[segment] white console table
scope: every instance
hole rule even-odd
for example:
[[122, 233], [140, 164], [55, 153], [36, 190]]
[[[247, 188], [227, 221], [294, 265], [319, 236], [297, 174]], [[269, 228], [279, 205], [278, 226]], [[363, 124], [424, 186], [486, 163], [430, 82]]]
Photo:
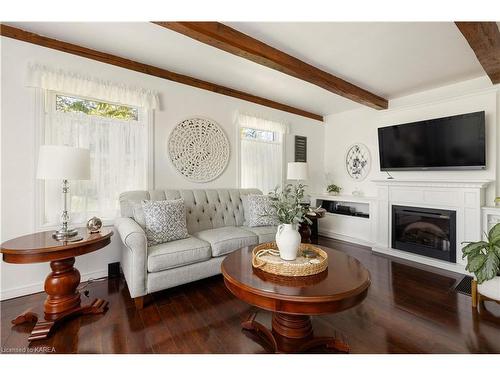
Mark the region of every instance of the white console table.
[[314, 206], [324, 205], [323, 201], [332, 201], [355, 207], [358, 212], [368, 214], [368, 217], [347, 215], [327, 212], [324, 218], [318, 221], [318, 233], [324, 236], [368, 246], [372, 246], [374, 239], [376, 227], [375, 224], [375, 209], [376, 197], [371, 197], [344, 195], [338, 195], [318, 194], [311, 196], [311, 204]]

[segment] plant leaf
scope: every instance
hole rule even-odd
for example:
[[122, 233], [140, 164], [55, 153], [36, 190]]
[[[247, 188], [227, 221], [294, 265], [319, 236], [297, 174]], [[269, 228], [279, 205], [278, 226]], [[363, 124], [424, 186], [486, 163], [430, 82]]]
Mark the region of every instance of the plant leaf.
[[470, 243], [463, 248], [462, 251], [463, 255], [462, 258], [465, 258], [469, 253], [474, 252], [477, 250], [480, 250], [484, 248], [488, 247], [488, 243], [484, 241], [480, 241], [478, 242], [474, 242]]
[[492, 250], [496, 252], [497, 257], [500, 259], [500, 247], [495, 245], [494, 245], [492, 249]]
[[499, 269], [500, 264], [500, 260], [497, 255], [495, 251], [489, 251], [487, 256], [483, 256], [486, 258], [482, 266], [475, 273], [479, 284], [483, 283], [484, 281], [492, 279], [496, 276]]
[[470, 272], [474, 273], [476, 272], [483, 266], [487, 259], [487, 256], [479, 253], [480, 254], [469, 255], [468, 258], [468, 263], [466, 267], [466, 269]]
[[500, 223], [498, 223], [494, 226], [493, 226], [489, 232], [488, 237], [490, 242], [492, 243], [496, 243], [500, 241]]

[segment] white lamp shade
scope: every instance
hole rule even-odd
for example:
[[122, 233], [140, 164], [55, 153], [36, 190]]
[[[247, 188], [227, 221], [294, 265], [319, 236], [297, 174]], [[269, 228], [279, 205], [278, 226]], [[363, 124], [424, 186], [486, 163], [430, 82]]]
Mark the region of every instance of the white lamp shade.
[[86, 180], [90, 179], [90, 153], [88, 149], [77, 148], [68, 146], [44, 145], [40, 147], [39, 154], [37, 172], [37, 178], [42, 179], [56, 179], [79, 180]]
[[307, 180], [308, 178], [308, 167], [306, 162], [290, 162], [288, 163], [287, 174], [287, 179], [290, 180]]

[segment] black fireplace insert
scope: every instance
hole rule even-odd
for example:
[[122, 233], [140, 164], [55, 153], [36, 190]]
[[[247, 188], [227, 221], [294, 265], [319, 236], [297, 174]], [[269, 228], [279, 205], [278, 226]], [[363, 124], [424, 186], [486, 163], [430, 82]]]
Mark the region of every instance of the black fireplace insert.
[[456, 212], [448, 210], [424, 208], [392, 205], [392, 248], [451, 262], [456, 264]]

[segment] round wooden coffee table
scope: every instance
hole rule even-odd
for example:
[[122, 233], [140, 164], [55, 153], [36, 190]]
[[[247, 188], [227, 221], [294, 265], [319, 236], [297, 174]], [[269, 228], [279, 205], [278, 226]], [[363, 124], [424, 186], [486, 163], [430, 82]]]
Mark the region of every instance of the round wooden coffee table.
[[4, 242], [1, 246], [0, 251], [3, 255], [3, 261], [15, 264], [23, 264], [49, 262], [52, 271], [46, 278], [44, 288], [47, 295], [44, 305], [44, 321], [38, 321], [38, 316], [31, 311], [25, 312], [11, 322], [15, 325], [30, 322], [36, 322], [28, 340], [32, 341], [46, 338], [55, 328], [58, 323], [73, 316], [88, 314], [96, 314], [105, 312], [108, 304], [105, 300], [95, 299], [90, 305], [81, 306], [80, 294], [77, 290], [80, 280], [80, 273], [74, 266], [76, 256], [86, 254], [102, 248], [109, 244], [113, 232], [108, 229], [103, 229], [98, 233], [91, 234], [84, 228], [79, 228], [79, 235], [83, 237], [81, 241], [69, 242], [58, 241], [52, 238], [53, 231], [40, 232], [23, 236]]
[[226, 287], [238, 298], [247, 303], [272, 312], [272, 330], [256, 320], [257, 312], [252, 313], [242, 325], [244, 329], [253, 331], [271, 347], [274, 352], [302, 352], [321, 347], [344, 353], [349, 352], [349, 347], [345, 339], [336, 334], [327, 338], [314, 335], [310, 316], [335, 313], [356, 306], [366, 297], [370, 281], [369, 272], [358, 260], [339, 251], [322, 247], [328, 254], [328, 269], [320, 274], [306, 277], [283, 277], [272, 275], [252, 267], [251, 254], [252, 247], [246, 247], [232, 253], [222, 262], [222, 272]]

